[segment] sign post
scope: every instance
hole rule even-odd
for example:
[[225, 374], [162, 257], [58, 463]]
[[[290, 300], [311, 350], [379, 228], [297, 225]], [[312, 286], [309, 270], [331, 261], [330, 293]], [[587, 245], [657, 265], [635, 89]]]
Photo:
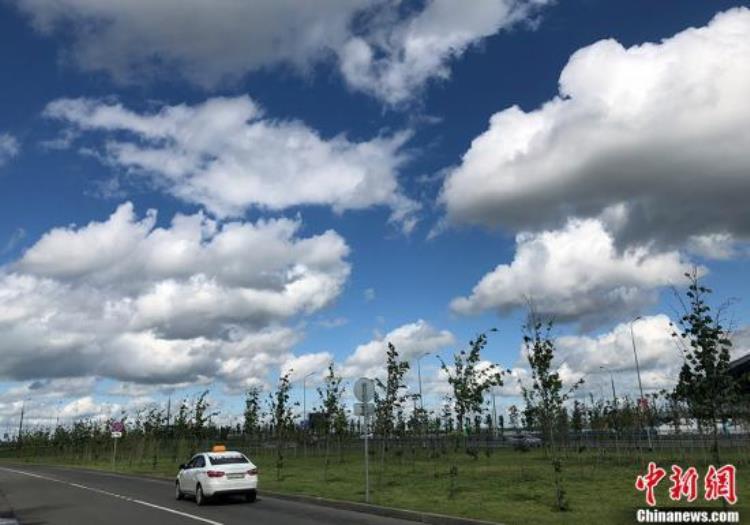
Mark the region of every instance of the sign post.
[[372, 379], [363, 377], [357, 380], [354, 386], [354, 395], [360, 403], [355, 403], [354, 408], [355, 415], [361, 415], [364, 419], [364, 452], [365, 474], [365, 501], [369, 504], [369, 452], [368, 448], [369, 434], [369, 418], [374, 412], [374, 406], [371, 402], [374, 397], [374, 383]]
[[124, 424], [120, 421], [113, 421], [110, 427], [111, 435], [113, 442], [112, 470], [115, 471], [116, 462], [117, 442], [122, 436], [124, 429]]

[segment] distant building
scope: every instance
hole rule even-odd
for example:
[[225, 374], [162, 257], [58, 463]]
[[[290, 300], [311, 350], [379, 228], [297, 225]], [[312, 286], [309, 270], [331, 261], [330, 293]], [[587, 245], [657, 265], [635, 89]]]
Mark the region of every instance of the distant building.
[[321, 412], [308, 412], [307, 429], [308, 429], [314, 432], [323, 432], [325, 425], [325, 414]]
[[749, 353], [729, 363], [729, 372], [738, 382], [740, 389], [741, 395], [750, 395], [750, 353]]

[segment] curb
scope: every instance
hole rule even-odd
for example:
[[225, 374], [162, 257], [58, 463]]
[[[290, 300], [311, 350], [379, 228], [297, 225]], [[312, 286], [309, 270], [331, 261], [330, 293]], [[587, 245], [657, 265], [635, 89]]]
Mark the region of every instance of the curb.
[[430, 513], [349, 501], [330, 499], [316, 496], [282, 493], [274, 491], [262, 490], [258, 492], [261, 498], [265, 495], [269, 497], [317, 505], [358, 512], [419, 522], [434, 525], [502, 525], [497, 522], [493, 522], [469, 518]]
[[[261, 488], [259, 492], [259, 500], [265, 497], [310, 504], [386, 517], [395, 518], [433, 525], [502, 525], [497, 522], [404, 509], [343, 500], [330, 499], [322, 497], [265, 490]], [[171, 478], [142, 474], [142, 475], [122, 473], [115, 471], [67, 466], [28, 464], [17, 464], [18, 467], [33, 465], [47, 467], [85, 471], [98, 474], [112, 475], [117, 477], [138, 478], [164, 482], [174, 482]], [[1, 520], [0, 525], [4, 525]]]

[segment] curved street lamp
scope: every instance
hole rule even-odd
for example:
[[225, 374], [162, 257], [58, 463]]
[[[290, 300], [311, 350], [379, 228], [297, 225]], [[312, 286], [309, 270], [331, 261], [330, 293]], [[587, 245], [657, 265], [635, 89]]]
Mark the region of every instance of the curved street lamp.
[[421, 366], [420, 361], [423, 357], [430, 355], [430, 352], [425, 352], [417, 357], [418, 379], [419, 392], [418, 393], [420, 400], [420, 409], [424, 412], [424, 406], [422, 394]]
[[[642, 319], [642, 317], [638, 316], [630, 322], [630, 328], [631, 340], [633, 349], [640, 394], [639, 406], [642, 410], [642, 404], [645, 399], [643, 391], [638, 358], [637, 353], [633, 327], [634, 323]], [[650, 425], [646, 424], [647, 440], [648, 438], [649, 449], [652, 451], [653, 447], [650, 430]]]
[[306, 382], [307, 378], [315, 374], [315, 372], [311, 372], [304, 376], [302, 380], [303, 384], [303, 423], [307, 428], [307, 424], [306, 401]]
[[617, 407], [617, 399], [615, 387], [612, 370], [605, 366], [600, 366], [599, 368], [609, 373], [611, 381], [611, 385], [613, 398], [613, 402], [616, 409]]

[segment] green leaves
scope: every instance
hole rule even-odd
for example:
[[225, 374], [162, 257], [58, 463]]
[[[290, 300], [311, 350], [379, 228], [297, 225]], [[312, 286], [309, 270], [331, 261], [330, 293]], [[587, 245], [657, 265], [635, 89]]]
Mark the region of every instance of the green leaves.
[[291, 388], [290, 375], [292, 371], [290, 370], [280, 377], [276, 391], [269, 396], [269, 411], [272, 417], [272, 421], [277, 439], [282, 439], [293, 426], [293, 419], [292, 406], [289, 401]]
[[524, 334], [523, 339], [527, 357], [530, 367], [532, 380], [531, 387], [523, 387], [522, 392], [527, 405], [526, 411], [527, 415], [533, 415], [541, 425], [547, 442], [552, 442], [553, 422], [558, 419], [561, 412], [565, 410], [564, 403], [569, 397], [583, 382], [582, 377], [566, 392], [562, 392], [563, 384], [558, 370], [553, 367], [553, 362], [555, 355], [555, 346], [551, 334], [553, 325], [552, 321], [542, 322], [533, 311], [529, 315], [529, 320], [524, 327]]
[[685, 274], [689, 281], [688, 290], [685, 294], [689, 301], [683, 304], [685, 311], [679, 322], [679, 330], [672, 333], [683, 353], [684, 363], [679, 375], [678, 383], [672, 394], [675, 400], [685, 402], [690, 408], [692, 415], [701, 423], [715, 429], [717, 421], [726, 417], [733, 406], [737, 393], [734, 379], [728, 374], [729, 368], [731, 342], [720, 320], [720, 309], [714, 314], [711, 306], [707, 302], [707, 297], [713, 290], [700, 284], [697, 271]]
[[[562, 392], [563, 385], [558, 368], [554, 368], [555, 346], [551, 334], [553, 324], [551, 320], [542, 321], [532, 309], [524, 328], [523, 340], [531, 372], [532, 382], [531, 387], [522, 387], [523, 396], [526, 403], [525, 416], [527, 424], [532, 420], [541, 426], [546, 444], [551, 454], [552, 465], [555, 473], [556, 503], [557, 510], [566, 510], [568, 505], [562, 482], [562, 464], [557, 446], [557, 435], [567, 431], [568, 419], [564, 404], [570, 394], [584, 382], [582, 378], [573, 385], [567, 393]], [[574, 413], [574, 425], [582, 427], [582, 413]]]
[[333, 431], [337, 434], [342, 434], [346, 429], [346, 417], [342, 403], [342, 399], [345, 389], [341, 386], [342, 380], [341, 376], [336, 376], [334, 363], [330, 362], [328, 368], [328, 372], [324, 379], [324, 387], [316, 389], [321, 400], [322, 406], [324, 433], [327, 435]]
[[243, 433], [247, 435], [253, 435], [258, 431], [260, 424], [260, 389], [256, 387], [252, 387], [246, 392], [243, 428]]
[[441, 358], [441, 368], [446, 373], [449, 383], [452, 387], [455, 404], [455, 409], [459, 430], [462, 430], [467, 415], [482, 413], [483, 407], [484, 394], [493, 387], [503, 385], [503, 376], [506, 372], [493, 363], [486, 365], [481, 361], [481, 352], [487, 346], [487, 333], [482, 333], [474, 340], [469, 342], [469, 351], [461, 350], [454, 354], [454, 362], [452, 370]]
[[409, 363], [399, 359], [399, 354], [395, 346], [389, 342], [386, 356], [387, 364], [387, 376], [385, 384], [381, 379], [376, 379], [376, 384], [380, 391], [375, 393], [376, 415], [375, 427], [379, 434], [386, 439], [396, 430], [396, 416], [401, 410], [406, 397], [401, 391], [407, 387], [404, 381], [404, 376], [410, 367]]

